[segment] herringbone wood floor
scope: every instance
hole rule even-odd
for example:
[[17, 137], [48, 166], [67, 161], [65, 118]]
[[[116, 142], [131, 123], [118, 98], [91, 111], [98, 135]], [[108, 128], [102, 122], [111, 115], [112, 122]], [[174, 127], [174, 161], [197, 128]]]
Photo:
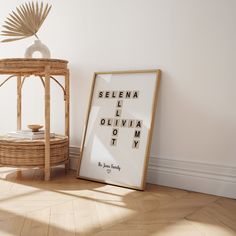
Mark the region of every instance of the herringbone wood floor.
[[99, 236], [110, 235], [114, 236], [127, 235], [143, 236], [147, 235], [184, 236], [229, 236], [236, 235], [236, 200], [229, 199], [210, 195], [202, 194], [176, 189], [151, 185], [147, 185], [147, 190], [143, 192], [75, 179], [75, 173], [71, 172], [65, 175], [63, 169], [54, 169], [52, 182], [44, 182], [41, 170], [27, 170], [23, 171], [22, 176], [17, 177], [16, 173], [13, 169], [0, 167], [0, 236], [16, 235], [29, 236], [42, 236], [47, 235], [51, 236], [94, 235]]

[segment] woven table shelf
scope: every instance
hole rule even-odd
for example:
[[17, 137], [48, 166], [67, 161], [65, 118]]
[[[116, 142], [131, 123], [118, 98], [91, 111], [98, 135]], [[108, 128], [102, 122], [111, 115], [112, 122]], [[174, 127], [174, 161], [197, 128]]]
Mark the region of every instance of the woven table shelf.
[[[35, 140], [19, 139], [12, 138], [6, 137], [0, 137], [0, 165], [8, 166], [23, 167], [35, 167], [44, 166], [45, 158], [45, 143], [44, 139]], [[67, 136], [56, 135], [55, 138], [51, 138], [50, 143], [50, 161], [51, 165], [56, 165], [64, 163], [68, 160], [68, 146], [69, 144]]]

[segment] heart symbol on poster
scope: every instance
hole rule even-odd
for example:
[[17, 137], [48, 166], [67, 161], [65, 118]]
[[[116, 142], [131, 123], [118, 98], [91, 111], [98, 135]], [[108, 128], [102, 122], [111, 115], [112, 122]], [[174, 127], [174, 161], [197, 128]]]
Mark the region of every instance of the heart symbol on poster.
[[111, 173], [111, 169], [107, 169], [107, 172], [108, 174]]

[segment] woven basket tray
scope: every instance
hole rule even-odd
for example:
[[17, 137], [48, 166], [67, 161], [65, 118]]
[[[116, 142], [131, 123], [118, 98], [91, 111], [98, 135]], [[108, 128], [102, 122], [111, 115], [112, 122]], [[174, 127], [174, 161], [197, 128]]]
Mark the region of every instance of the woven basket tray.
[[[0, 137], [0, 165], [6, 166], [27, 167], [37, 167], [44, 166], [45, 156], [45, 144], [43, 139], [38, 140], [34, 140], [18, 139], [6, 137]], [[62, 136], [58, 135], [50, 140], [50, 159], [51, 165], [56, 165], [68, 161], [68, 144], [69, 144], [67, 136]]]

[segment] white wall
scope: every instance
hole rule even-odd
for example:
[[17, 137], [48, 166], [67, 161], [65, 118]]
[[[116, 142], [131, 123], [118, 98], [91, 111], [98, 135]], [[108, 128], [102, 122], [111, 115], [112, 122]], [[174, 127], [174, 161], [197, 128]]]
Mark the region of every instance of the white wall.
[[[53, 8], [39, 34], [40, 38], [49, 47], [54, 58], [63, 58], [69, 60], [71, 73], [71, 135], [71, 142], [73, 146], [79, 146], [93, 71], [160, 68], [163, 72], [160, 96], [151, 154], [153, 164], [158, 156], [161, 161], [169, 160], [174, 166], [166, 166], [170, 172], [175, 166], [174, 161], [185, 161], [190, 164], [199, 163], [203, 166], [225, 167], [225, 173], [215, 173], [219, 176], [224, 174], [232, 183], [236, 183], [236, 88], [235, 72], [236, 64], [236, 1], [232, 0], [102, 0], [80, 0], [60, 1], [52, 0]], [[0, 89], [1, 124], [0, 133], [14, 129], [15, 119], [15, 86], [13, 81], [6, 86]], [[38, 116], [43, 114], [42, 102], [36, 94], [43, 95], [40, 83], [30, 80], [25, 88], [30, 94], [25, 102], [25, 112], [27, 116], [23, 124], [38, 122], [43, 122]], [[6, 44], [0, 44], [0, 58], [13, 57], [21, 57], [26, 47], [33, 42], [33, 38]], [[59, 118], [63, 112], [60, 89], [54, 88], [53, 115], [53, 129], [60, 131], [63, 126], [63, 118]], [[3, 22], [10, 10], [24, 1], [10, 0], [2, 0], [0, 4], [0, 21]], [[162, 184], [160, 174], [154, 174], [149, 181]], [[188, 188], [177, 183], [173, 186]], [[176, 178], [172, 178], [170, 183], [163, 183], [171, 185]]]

